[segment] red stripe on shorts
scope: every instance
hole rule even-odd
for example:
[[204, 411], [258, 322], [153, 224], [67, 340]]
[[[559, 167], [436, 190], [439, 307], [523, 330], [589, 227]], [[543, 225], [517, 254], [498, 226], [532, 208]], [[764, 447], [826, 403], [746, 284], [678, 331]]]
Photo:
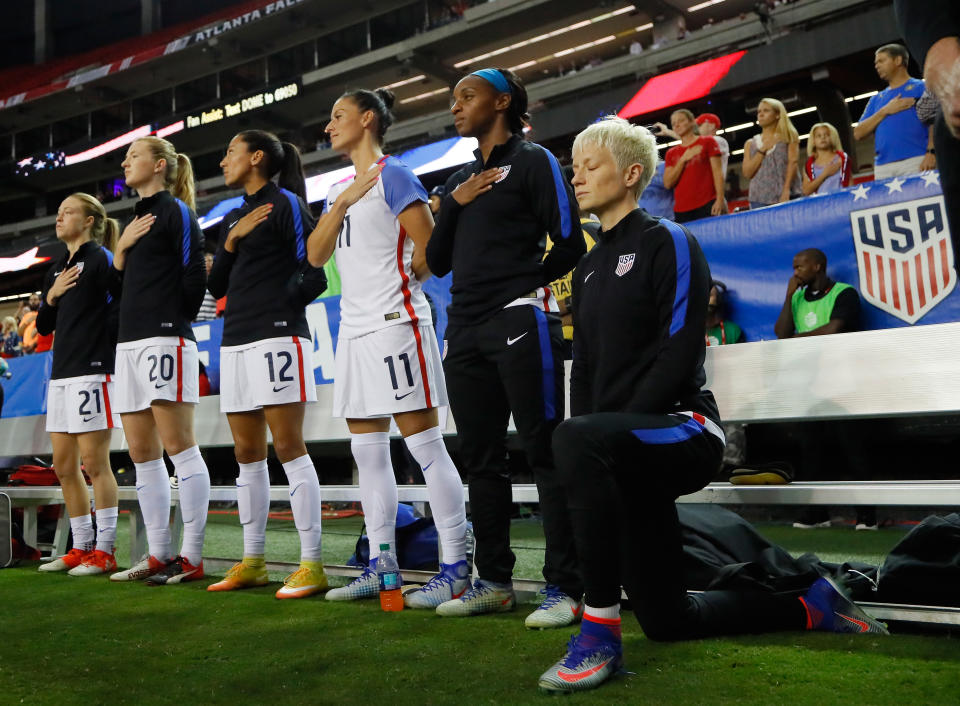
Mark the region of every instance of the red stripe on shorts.
[[107, 420], [107, 428], [110, 429], [114, 428], [108, 390], [109, 375], [106, 376], [106, 381], [102, 383], [102, 393], [104, 402], [104, 406]]
[[405, 229], [400, 225], [398, 240], [397, 257], [398, 270], [401, 278], [401, 289], [403, 296], [404, 307], [410, 317], [410, 322], [413, 330], [417, 348], [417, 353], [425, 396], [426, 408], [433, 408], [432, 403], [421, 336], [418, 327], [419, 321], [412, 304], [412, 295], [409, 288], [409, 278], [405, 271], [403, 263], [403, 252], [406, 235]]
[[292, 337], [297, 349], [300, 389], [301, 392], [300, 397], [300, 402], [306, 402], [305, 377], [303, 353], [301, 344], [297, 336]]
[[177, 391], [176, 402], [183, 402], [182, 392], [183, 390], [182, 367], [182, 350], [184, 343], [182, 335], [179, 339], [179, 344], [177, 348]]

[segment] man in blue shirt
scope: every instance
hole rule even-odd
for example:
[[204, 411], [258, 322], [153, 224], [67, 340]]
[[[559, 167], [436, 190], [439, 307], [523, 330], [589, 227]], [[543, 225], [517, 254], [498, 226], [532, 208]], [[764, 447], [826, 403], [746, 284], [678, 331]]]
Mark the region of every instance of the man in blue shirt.
[[924, 92], [924, 81], [910, 77], [907, 68], [909, 55], [905, 47], [899, 44], [887, 44], [876, 50], [874, 65], [880, 79], [886, 81], [888, 86], [870, 99], [858, 124], [854, 129], [854, 137], [859, 141], [874, 133], [875, 155], [874, 175], [876, 179], [907, 175], [936, 168], [933, 144], [933, 130], [924, 126], [919, 119], [914, 108], [916, 102]]

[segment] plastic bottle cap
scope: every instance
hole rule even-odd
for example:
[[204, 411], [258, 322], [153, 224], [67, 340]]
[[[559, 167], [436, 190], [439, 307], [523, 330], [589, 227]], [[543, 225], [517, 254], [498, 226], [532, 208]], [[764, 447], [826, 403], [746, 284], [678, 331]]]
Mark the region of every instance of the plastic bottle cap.
[[389, 551], [389, 543], [382, 543], [379, 545], [380, 551]]

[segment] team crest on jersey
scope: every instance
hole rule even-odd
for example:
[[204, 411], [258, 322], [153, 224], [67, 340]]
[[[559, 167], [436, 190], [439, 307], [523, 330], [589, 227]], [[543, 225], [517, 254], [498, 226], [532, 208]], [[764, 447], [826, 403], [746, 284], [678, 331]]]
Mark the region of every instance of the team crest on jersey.
[[956, 286], [957, 276], [955, 272], [952, 242], [942, 195], [850, 212], [851, 224], [859, 271], [860, 294], [874, 306], [912, 325], [939, 304]]
[[619, 256], [618, 263], [614, 273], [621, 277], [632, 269], [635, 259], [635, 253], [628, 254]]
[[504, 165], [500, 167], [500, 174], [494, 183], [498, 183], [506, 179], [511, 169], [511, 165]]
[[82, 273], [84, 266], [85, 262], [81, 261], [77, 263], [76, 264], [78, 274]]

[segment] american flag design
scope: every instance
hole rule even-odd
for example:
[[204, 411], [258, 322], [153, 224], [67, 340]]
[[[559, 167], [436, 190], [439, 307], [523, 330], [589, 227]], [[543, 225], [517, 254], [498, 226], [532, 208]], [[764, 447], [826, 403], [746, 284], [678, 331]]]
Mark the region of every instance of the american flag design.
[[869, 303], [910, 324], [914, 324], [946, 298], [956, 285], [952, 242], [942, 195], [850, 212], [850, 218], [859, 271], [860, 294]]
[[619, 256], [617, 266], [615, 270], [616, 275], [621, 277], [627, 273], [633, 266], [635, 259], [635, 253], [631, 253]]

